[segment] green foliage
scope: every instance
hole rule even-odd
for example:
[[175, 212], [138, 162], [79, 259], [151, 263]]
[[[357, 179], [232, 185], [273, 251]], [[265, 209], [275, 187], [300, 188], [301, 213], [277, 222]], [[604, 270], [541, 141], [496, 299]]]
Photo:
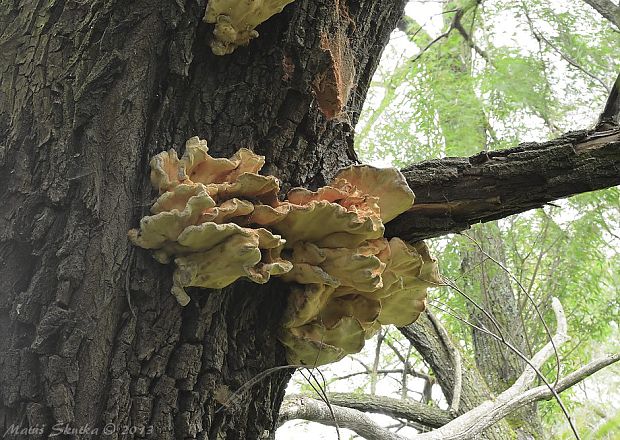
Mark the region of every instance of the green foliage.
[[594, 440], [603, 439], [607, 439], [611, 440], [616, 439], [620, 436], [620, 409], [613, 416], [609, 418], [600, 426], [593, 431], [588, 438]]

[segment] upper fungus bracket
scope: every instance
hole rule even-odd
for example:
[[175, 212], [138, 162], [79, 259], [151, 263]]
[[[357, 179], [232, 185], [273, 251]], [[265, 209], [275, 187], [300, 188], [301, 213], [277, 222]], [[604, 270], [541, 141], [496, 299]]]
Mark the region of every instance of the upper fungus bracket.
[[286, 347], [288, 361], [292, 364], [319, 365], [339, 360], [347, 354], [361, 350], [365, 340], [373, 336], [382, 324], [406, 325], [414, 321], [424, 309], [427, 289], [441, 283], [436, 263], [423, 243], [410, 245], [397, 238], [387, 239], [383, 237], [385, 223], [411, 207], [415, 198], [399, 170], [359, 166], [348, 167], [340, 171], [330, 184], [315, 191], [294, 187], [283, 201], [278, 200], [279, 182], [275, 177], [259, 175], [265, 159], [243, 148], [229, 158], [214, 158], [209, 155], [206, 141], [194, 137], [187, 141], [184, 155], [179, 159], [174, 150], [160, 153], [151, 160], [151, 183], [161, 194], [151, 209], [152, 215], [142, 218], [139, 229], [129, 231], [129, 238], [136, 245], [153, 251], [154, 258], [163, 263], [175, 262], [172, 292], [180, 304], [185, 305], [191, 300], [184, 289], [189, 286], [220, 289], [243, 277], [257, 283], [265, 283], [274, 275], [293, 285], [278, 337]]
[[295, 0], [209, 0], [203, 19], [204, 22], [214, 24], [213, 39], [210, 44], [214, 55], [224, 55], [232, 53], [237, 47], [247, 45], [251, 39], [258, 37], [258, 32], [254, 29], [260, 24], [276, 14], [282, 12], [283, 8]]
[[342, 179], [358, 188], [358, 190], [368, 195], [376, 198], [380, 209], [382, 222], [387, 223], [412, 207], [415, 199], [415, 195], [408, 185], [406, 180], [402, 173], [397, 169], [393, 168], [377, 168], [366, 165], [353, 165], [339, 171], [336, 175], [335, 179]]

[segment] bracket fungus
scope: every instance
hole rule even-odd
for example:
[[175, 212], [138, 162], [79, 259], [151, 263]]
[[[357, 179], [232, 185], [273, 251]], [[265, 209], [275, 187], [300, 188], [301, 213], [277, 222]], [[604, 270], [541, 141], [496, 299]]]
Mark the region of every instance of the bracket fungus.
[[422, 241], [411, 245], [397, 238], [384, 239], [384, 224], [412, 206], [415, 198], [401, 173], [394, 169], [380, 169], [368, 166], [351, 166], [340, 171], [330, 184], [315, 191], [299, 188], [291, 189], [283, 201], [278, 198], [279, 182], [275, 177], [259, 175], [265, 159], [243, 148], [228, 159], [210, 157], [206, 141], [195, 137], [187, 140], [185, 152], [180, 159], [174, 149], [160, 153], [151, 160], [151, 183], [161, 193], [148, 215], [141, 220], [139, 229], [129, 230], [129, 238], [135, 245], [151, 250], [160, 263], [175, 263], [172, 292], [182, 306], [191, 300], [185, 291], [186, 286], [221, 289], [242, 277], [261, 284], [276, 275], [292, 285], [278, 338], [286, 348], [288, 363], [315, 366], [337, 361], [347, 354], [358, 352], [381, 325], [392, 324], [402, 326], [413, 322], [424, 309], [427, 288], [441, 284], [437, 264]]
[[208, 23], [216, 24], [213, 32], [214, 38], [211, 43], [212, 52], [216, 55], [226, 55], [231, 53], [239, 46], [247, 45], [251, 39], [258, 37], [258, 33], [255, 29], [258, 25], [267, 20], [274, 15], [281, 12], [283, 8], [295, 0], [209, 0], [207, 6], [203, 20]]
[[180, 304], [186, 305], [190, 299], [184, 288], [189, 286], [209, 288], [222, 288], [244, 276], [257, 283], [266, 283], [272, 275], [278, 275], [290, 271], [293, 264], [279, 257], [285, 240], [264, 228], [243, 227], [237, 223], [253, 212], [255, 203], [275, 202], [280, 184], [275, 177], [257, 175], [265, 159], [246, 149], [241, 149], [229, 159], [214, 158], [209, 155], [206, 141], [194, 137], [187, 141], [184, 155], [180, 160], [174, 150], [160, 153], [151, 160], [151, 183], [161, 194], [151, 209], [153, 215], [144, 217], [140, 223], [140, 228], [129, 231], [129, 238], [137, 246], [154, 250], [154, 257], [163, 264], [173, 259], [176, 265], [173, 281], [172, 292]]

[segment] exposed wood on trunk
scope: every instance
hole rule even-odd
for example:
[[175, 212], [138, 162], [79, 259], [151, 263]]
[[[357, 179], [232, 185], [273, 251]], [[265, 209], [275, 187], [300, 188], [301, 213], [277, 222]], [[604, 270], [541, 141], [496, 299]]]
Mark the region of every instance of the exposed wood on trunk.
[[572, 132], [552, 141], [541, 143], [524, 143], [515, 148], [482, 153], [466, 158], [447, 158], [428, 161], [413, 165], [402, 170], [416, 195], [416, 200], [412, 209], [386, 225], [386, 235], [397, 236], [412, 242], [464, 230], [474, 223], [491, 221], [536, 208], [558, 199], [581, 193], [609, 187], [620, 184], [620, 129], [597, 133], [585, 131]]

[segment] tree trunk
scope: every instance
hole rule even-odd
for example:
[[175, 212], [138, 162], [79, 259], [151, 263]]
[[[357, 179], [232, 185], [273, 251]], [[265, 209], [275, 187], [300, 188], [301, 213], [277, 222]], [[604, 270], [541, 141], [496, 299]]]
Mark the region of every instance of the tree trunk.
[[[496, 222], [490, 222], [483, 225], [477, 225], [472, 231], [472, 237], [478, 245], [467, 242], [461, 242], [463, 279], [467, 280], [464, 289], [482, 308], [494, 317], [495, 323], [468, 301], [469, 319], [473, 324], [485, 328], [494, 333], [503, 335], [509, 343], [530, 359], [532, 355], [527, 339], [527, 330], [520, 314], [517, 298], [513, 290], [509, 274], [493, 261], [489, 261], [489, 256], [505, 267], [506, 263], [505, 250], [501, 232]], [[477, 368], [492, 392], [497, 395], [509, 388], [527, 367], [527, 364], [503, 344], [482, 331], [472, 328], [472, 337]], [[517, 439], [543, 439], [542, 425], [539, 418], [536, 403], [523, 408], [511, 415], [508, 421], [517, 433]], [[496, 329], [495, 322], [501, 329]]]
[[[191, 303], [182, 309], [170, 294], [171, 268], [156, 263], [146, 251], [131, 248], [126, 234], [147, 212], [154, 196], [149, 183], [148, 160], [154, 153], [173, 147], [180, 149], [186, 139], [195, 135], [208, 139], [213, 156], [227, 156], [244, 146], [266, 156], [265, 172], [281, 178], [285, 189], [296, 184], [316, 188], [341, 167], [354, 161], [352, 133], [371, 78], [384, 47], [403, 10], [405, 0], [340, 2], [299, 0], [258, 28], [260, 37], [226, 57], [213, 56], [208, 45], [213, 27], [200, 22], [207, 2], [80, 2], [55, 0], [3, 2], [0, 10], [0, 227], [0, 323], [2, 330], [0, 369], [0, 412], [2, 430], [30, 427], [41, 432], [27, 438], [45, 438], [60, 427], [99, 429], [113, 423], [117, 430], [104, 438], [187, 438], [250, 439], [271, 437], [289, 374], [283, 369], [260, 380], [233, 404], [219, 411], [228, 393], [248, 383], [254, 376], [286, 362], [275, 336], [287, 292], [283, 284], [256, 285], [243, 281], [221, 291], [193, 290]], [[344, 63], [356, 72], [349, 90], [341, 90], [348, 105], [334, 108], [325, 79], [338, 74]], [[346, 59], [338, 59], [330, 49], [334, 34]], [[57, 438], [76, 438], [70, 433]]]

